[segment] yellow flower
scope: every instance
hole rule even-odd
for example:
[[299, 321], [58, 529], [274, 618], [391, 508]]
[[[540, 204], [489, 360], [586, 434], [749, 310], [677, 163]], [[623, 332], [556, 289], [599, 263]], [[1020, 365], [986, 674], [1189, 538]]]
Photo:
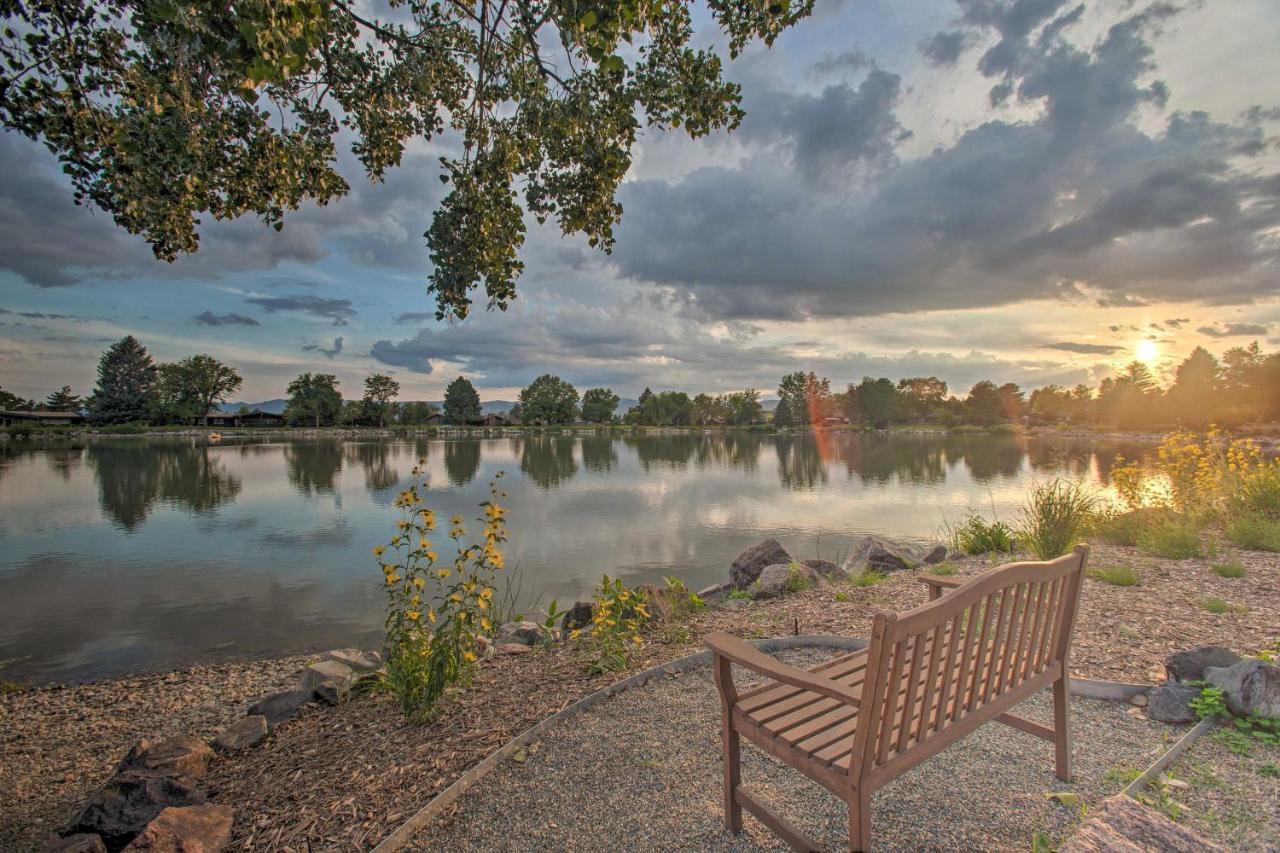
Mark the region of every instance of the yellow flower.
[[446, 567], [442, 567], [435, 572], [439, 578], [447, 578], [452, 574], [452, 570]]
[[575, 628], [570, 631], [570, 637], [573, 639], [577, 639], [581, 634], [581, 628]]
[[424, 555], [429, 562], [435, 562], [438, 556], [436, 552], [432, 551], [427, 551]]
[[451, 517], [451, 523], [456, 526], [461, 525], [463, 520], [461, 515], [455, 515]]
[[413, 583], [416, 588], [420, 590], [424, 588], [425, 582], [423, 578], [419, 577], [414, 577]]
[[378, 557], [382, 556], [386, 548], [382, 546], [377, 546], [373, 548], [373, 554]]
[[489, 604], [487, 600], [481, 598], [476, 600], [476, 606], [481, 610], [487, 610]]
[[487, 600], [491, 599], [494, 593], [493, 588], [487, 587], [480, 591], [479, 595], [481, 599]]
[[463, 653], [464, 659], [468, 662], [475, 662], [477, 659], [477, 655], [472, 651], [468, 650]]
[[492, 626], [491, 620], [488, 619], [488, 617], [481, 617], [480, 621], [480, 625], [483, 630], [490, 630]]
[[643, 639], [637, 634], [632, 637], [633, 642], [639, 646], [643, 646]]
[[421, 537], [418, 544], [419, 548], [424, 550], [430, 548], [431, 542], [425, 537]]
[[427, 618], [429, 622], [434, 623], [436, 620], [436, 615], [434, 610], [429, 608], [427, 614]]
[[420, 612], [417, 610], [410, 610], [405, 613], [406, 618], [412, 621], [417, 621], [420, 617]]

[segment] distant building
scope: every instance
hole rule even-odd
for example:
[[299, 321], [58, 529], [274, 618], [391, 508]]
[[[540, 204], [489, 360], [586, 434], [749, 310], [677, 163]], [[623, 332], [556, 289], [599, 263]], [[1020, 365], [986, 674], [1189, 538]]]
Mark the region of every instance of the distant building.
[[209, 412], [205, 423], [210, 426], [235, 427], [283, 427], [285, 420], [283, 415], [255, 410], [250, 411], [231, 413], [216, 411]]
[[490, 413], [485, 415], [480, 419], [480, 424], [486, 427], [501, 427], [507, 425], [508, 421], [506, 415], [499, 413]]
[[444, 419], [442, 413], [436, 412], [430, 415], [425, 419], [424, 424], [428, 426], [440, 426], [444, 424]]
[[84, 423], [85, 418], [80, 413], [65, 411], [61, 412], [49, 411], [18, 411], [2, 410], [0, 414], [0, 425], [8, 426], [23, 423], [35, 425], [74, 425]]

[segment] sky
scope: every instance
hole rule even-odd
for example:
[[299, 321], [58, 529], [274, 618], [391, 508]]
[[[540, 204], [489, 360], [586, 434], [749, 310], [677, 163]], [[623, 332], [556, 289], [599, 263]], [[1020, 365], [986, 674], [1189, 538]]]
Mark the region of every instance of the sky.
[[[374, 371], [396, 376], [404, 399], [439, 399], [453, 377], [468, 376], [486, 399], [511, 399], [540, 372], [558, 373], [582, 390], [601, 385], [633, 398], [645, 387], [716, 393], [755, 387], [770, 395], [782, 374], [803, 368], [831, 378], [833, 388], [871, 376], [937, 375], [960, 395], [981, 378], [1024, 385], [1095, 383], [1137, 356], [1163, 377], [1197, 344], [1216, 353], [1257, 339], [1267, 350], [1280, 347], [1280, 26], [1273, 0], [1150, 2], [818, 0], [816, 12], [766, 49], [758, 44], [726, 64], [726, 75], [742, 85], [747, 116], [739, 130], [693, 141], [680, 132], [644, 131], [619, 196], [625, 210], [612, 256], [530, 220], [518, 300], [506, 312], [477, 310], [465, 322], [437, 322], [426, 284], [431, 267], [423, 236], [440, 195], [436, 143], [417, 142], [383, 185], [369, 185], [348, 153], [339, 165], [354, 190], [326, 208], [303, 207], [276, 233], [252, 218], [202, 226], [200, 253], [166, 265], [101, 212], [77, 207], [55, 161], [38, 143], [0, 130], [0, 388], [38, 399], [66, 383], [87, 394], [101, 350], [127, 333], [137, 336], [159, 361], [206, 352], [236, 367], [245, 379], [237, 400], [281, 398], [290, 379], [307, 370], [335, 373], [351, 398]], [[726, 39], [703, 20], [694, 40], [723, 50]]]

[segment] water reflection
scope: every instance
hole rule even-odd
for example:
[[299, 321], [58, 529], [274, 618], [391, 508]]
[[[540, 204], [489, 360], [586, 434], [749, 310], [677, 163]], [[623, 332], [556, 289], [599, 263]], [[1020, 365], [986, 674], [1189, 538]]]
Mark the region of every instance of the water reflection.
[[576, 475], [578, 470], [574, 455], [575, 440], [572, 436], [556, 435], [538, 435], [513, 439], [519, 445], [520, 469], [531, 481], [544, 489], [549, 489], [568, 482]]
[[481, 443], [478, 439], [447, 440], [444, 445], [444, 465], [451, 485], [458, 487], [466, 486], [477, 476], [481, 462]]
[[774, 439], [778, 462], [778, 472], [782, 485], [793, 490], [811, 489], [827, 482], [827, 468], [817, 442], [809, 435], [781, 435]]
[[385, 442], [360, 442], [346, 445], [346, 464], [359, 464], [363, 468], [366, 489], [373, 493], [389, 490], [395, 486], [399, 480], [398, 471], [391, 467], [390, 457], [391, 445]]
[[228, 473], [223, 463], [212, 456], [207, 447], [156, 445], [137, 442], [121, 447], [90, 446], [87, 451], [87, 457], [97, 479], [101, 508], [106, 515], [127, 530], [134, 530], [145, 521], [157, 501], [165, 501], [198, 514], [207, 512], [235, 498], [242, 489], [240, 478]]
[[308, 496], [334, 492], [336, 479], [342, 469], [343, 451], [341, 441], [315, 441], [289, 442], [284, 445], [284, 454], [289, 482], [301, 493]]
[[583, 465], [589, 470], [600, 473], [608, 473], [618, 462], [615, 440], [607, 434], [597, 434], [582, 437], [581, 442]]

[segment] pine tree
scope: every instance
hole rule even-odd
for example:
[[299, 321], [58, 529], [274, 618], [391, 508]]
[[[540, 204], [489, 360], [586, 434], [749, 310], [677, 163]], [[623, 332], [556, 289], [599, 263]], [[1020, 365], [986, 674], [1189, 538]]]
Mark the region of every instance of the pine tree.
[[147, 350], [132, 336], [127, 336], [103, 353], [98, 364], [98, 383], [88, 403], [90, 421], [96, 424], [124, 423], [143, 419], [147, 415], [158, 370]]
[[446, 423], [456, 425], [464, 425], [470, 422], [478, 421], [481, 417], [481, 408], [478, 393], [470, 381], [460, 376], [447, 385], [445, 396], [443, 416]]
[[73, 412], [79, 412], [84, 402], [80, 397], [72, 392], [71, 386], [65, 384], [61, 389], [50, 394], [46, 400], [46, 406], [48, 410], [62, 412], [66, 411]]

